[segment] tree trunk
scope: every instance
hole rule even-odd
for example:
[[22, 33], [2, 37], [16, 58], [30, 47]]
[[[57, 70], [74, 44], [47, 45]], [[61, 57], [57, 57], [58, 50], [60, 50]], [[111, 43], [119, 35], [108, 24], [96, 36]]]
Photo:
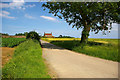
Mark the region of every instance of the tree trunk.
[[87, 43], [90, 30], [90, 27], [89, 26], [85, 26], [82, 32], [81, 40], [80, 43], [86, 44]]

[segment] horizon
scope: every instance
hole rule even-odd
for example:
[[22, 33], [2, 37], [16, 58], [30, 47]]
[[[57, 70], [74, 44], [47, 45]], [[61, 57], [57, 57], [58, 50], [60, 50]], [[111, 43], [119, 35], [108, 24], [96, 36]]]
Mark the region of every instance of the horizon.
[[[102, 38], [99, 38], [99, 37], [93, 37], [89, 39], [120, 39], [120, 38], [115, 38], [114, 37], [112, 38], [112, 37], [111, 38], [103, 37]], [[74, 38], [81, 38], [81, 37], [73, 37], [73, 36], [69, 36]], [[15, 36], [15, 34], [11, 35], [8, 34], [9, 36]], [[56, 38], [60, 36], [55, 36], [53, 35]], [[68, 35], [62, 35], [62, 36], [68, 36]], [[7, 34], [7, 33], [3, 33], [3, 34]], [[42, 36], [44, 36], [44, 34]], [[18, 34], [18, 33], [17, 34]], [[39, 33], [38, 33], [39, 34]], [[39, 36], [40, 36], [40, 35]]]
[[[12, 2], [3, 2], [0, 4], [4, 6], [1, 7], [2, 11], [0, 13], [0, 18], [2, 18], [2, 29], [1, 33], [8, 33], [10, 35], [15, 35], [17, 33], [22, 33], [26, 32], [35, 31], [44, 35], [44, 32], [52, 32], [54, 37], [55, 36], [58, 37], [59, 35], [75, 37], [76, 38], [81, 38], [81, 35], [82, 29], [77, 30], [76, 28], [72, 28], [72, 26], [67, 24], [63, 19], [59, 19], [59, 18], [52, 15], [53, 14], [48, 13], [48, 9], [47, 9], [44, 11], [42, 6], [43, 2], [23, 2], [25, 1], [17, 3], [19, 2], [13, 2], [16, 1], [17, 0], [12, 0], [14, 1]], [[105, 38], [118, 39], [118, 26], [120, 26], [120, 24], [114, 23], [113, 22], [112, 27], [110, 34], [109, 31], [106, 31], [107, 35], [103, 35], [102, 33], [104, 33], [101, 31], [97, 34], [93, 34], [96, 32], [90, 32], [90, 34], [89, 38]]]

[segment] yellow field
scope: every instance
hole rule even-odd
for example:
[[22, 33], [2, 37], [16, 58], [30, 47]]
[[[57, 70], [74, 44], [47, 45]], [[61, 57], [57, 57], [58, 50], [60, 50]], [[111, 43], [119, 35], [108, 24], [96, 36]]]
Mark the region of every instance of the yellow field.
[[79, 38], [42, 38], [42, 40], [49, 41], [49, 42], [52, 41], [67, 41], [78, 40], [82, 40]]
[[[48, 42], [51, 42], [51, 41], [73, 41], [73, 40], [81, 40], [81, 38], [41, 38], [42, 40], [48, 41]], [[108, 43], [108, 41], [106, 41], [106, 39], [89, 39], [89, 41], [99, 42], [99, 43], [104, 43], [107, 44]], [[104, 40], [105, 40], [105, 41]]]

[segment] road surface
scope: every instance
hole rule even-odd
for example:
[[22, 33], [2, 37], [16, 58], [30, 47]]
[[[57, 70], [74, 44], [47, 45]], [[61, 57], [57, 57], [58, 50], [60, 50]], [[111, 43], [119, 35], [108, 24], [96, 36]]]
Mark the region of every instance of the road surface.
[[89, 56], [75, 52], [61, 48], [49, 43], [45, 41], [41, 41], [41, 43], [43, 46], [43, 58], [45, 58], [47, 62], [52, 68], [55, 72], [57, 74], [58, 78], [118, 78], [118, 63], [116, 62], [111, 61], [98, 58]]

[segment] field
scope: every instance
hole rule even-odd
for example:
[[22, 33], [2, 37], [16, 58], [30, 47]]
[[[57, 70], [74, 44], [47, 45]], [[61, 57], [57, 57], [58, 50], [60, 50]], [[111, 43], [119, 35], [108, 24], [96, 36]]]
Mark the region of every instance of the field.
[[2, 35], [2, 38], [26, 38], [26, 36], [8, 36]]
[[41, 39], [49, 42], [54, 41], [69, 41], [78, 40], [82, 40], [79, 38], [43, 38]]
[[2, 38], [2, 47], [11, 47], [11, 48], [16, 46], [20, 44], [20, 43], [25, 41], [27, 39], [23, 38]]
[[88, 55], [101, 58], [114, 61], [118, 61], [118, 40], [116, 39], [89, 39], [88, 42], [89, 40], [88, 44], [83, 47], [82, 45], [81, 47], [80, 40], [79, 38], [42, 38], [42, 40], [45, 40], [51, 43], [64, 48], [77, 52]]
[[50, 78], [50, 76], [49, 76], [45, 65], [42, 57], [42, 50], [40, 45], [38, 41], [34, 40], [26, 40], [26, 41], [17, 46], [17, 48], [15, 48], [14, 54], [11, 60], [3, 67], [2, 72], [3, 75], [1, 76], [4, 78]]
[[2, 51], [2, 67], [11, 59], [14, 52], [14, 48], [2, 47], [0, 47], [0, 48]]

